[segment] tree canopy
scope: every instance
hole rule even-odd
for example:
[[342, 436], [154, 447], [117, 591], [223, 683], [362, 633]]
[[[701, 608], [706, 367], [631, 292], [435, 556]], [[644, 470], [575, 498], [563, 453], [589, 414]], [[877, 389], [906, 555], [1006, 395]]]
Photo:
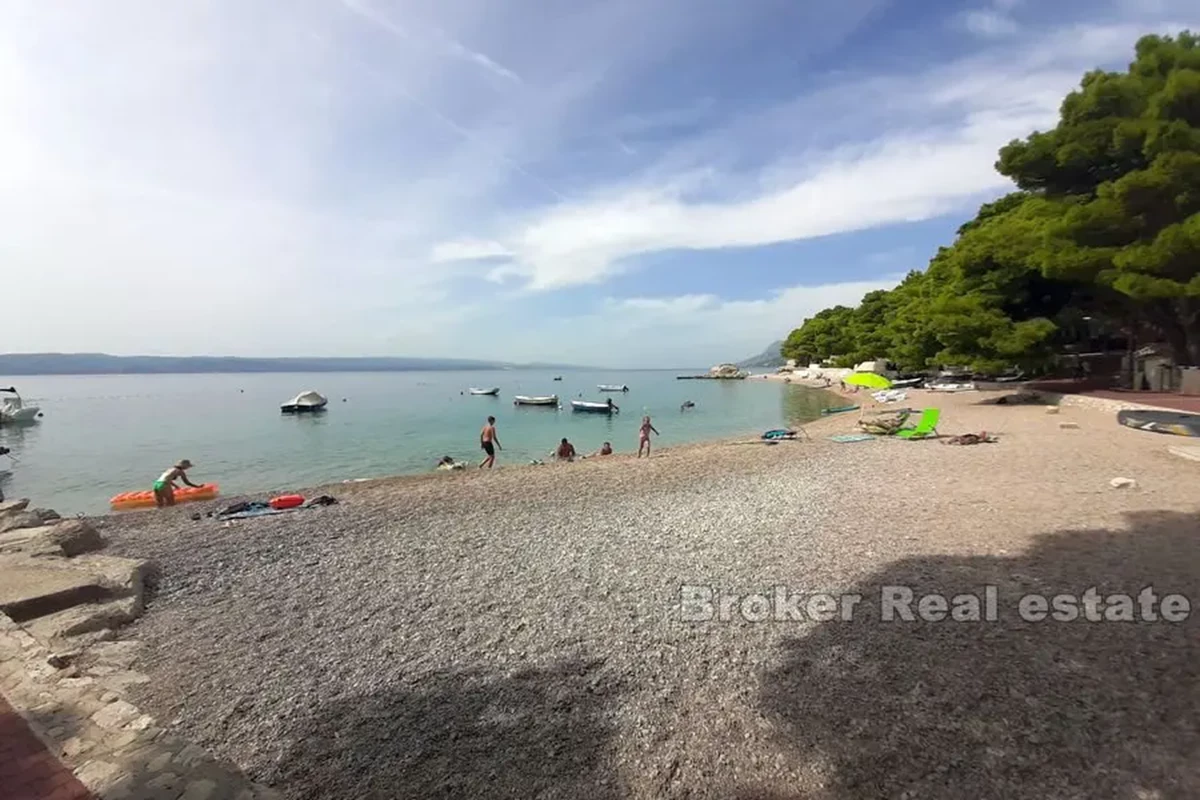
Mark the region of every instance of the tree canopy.
[[910, 273], [896, 289], [868, 293], [857, 307], [829, 308], [804, 321], [785, 341], [784, 355], [802, 361], [834, 359], [840, 366], [883, 357], [913, 371], [939, 364], [962, 364], [984, 372], [1015, 366], [1033, 369], [1047, 362], [1061, 334], [1087, 315], [1105, 319], [1127, 332], [1141, 331], [1168, 344], [1179, 364], [1200, 364], [1200, 38], [1186, 32], [1176, 37], [1146, 36], [1136, 44], [1136, 58], [1125, 73], [1091, 71], [1062, 103], [1058, 125], [1002, 147], [995, 168], [1015, 182], [1017, 191], [981, 207], [974, 218], [960, 227], [954, 243], [939, 250], [924, 271]]

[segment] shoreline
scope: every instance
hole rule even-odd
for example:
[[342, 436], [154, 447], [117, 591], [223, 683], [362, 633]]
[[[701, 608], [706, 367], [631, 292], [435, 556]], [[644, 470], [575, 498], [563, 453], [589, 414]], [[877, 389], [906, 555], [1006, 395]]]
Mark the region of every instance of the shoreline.
[[[944, 436], [987, 429], [999, 442], [965, 447], [890, 438], [843, 444], [827, 436], [854, 430], [858, 414], [832, 415], [805, 425], [812, 439], [753, 447], [711, 442], [673, 447], [643, 461], [621, 456], [437, 480], [427, 474], [332, 487], [338, 506], [227, 523], [188, 520], [189, 509], [99, 519], [113, 553], [152, 558], [163, 575], [145, 616], [120, 636], [138, 647], [134, 667], [150, 680], [129, 690], [137, 705], [294, 800], [338, 796], [351, 784], [362, 794], [446, 797], [494, 793], [499, 780], [506, 796], [682, 797], [853, 796], [829, 788], [870, 785], [878, 795], [973, 796], [1008, 786], [1010, 796], [1103, 795], [1111, 777], [1097, 765], [1116, 762], [1143, 783], [1200, 789], [1187, 714], [1149, 719], [1139, 708], [1191, 706], [1190, 675], [1200, 654], [1200, 609], [1182, 624], [1027, 624], [1013, 617], [1021, 593], [1082, 595], [1091, 585], [1110, 593], [1200, 594], [1200, 501], [1193, 492], [1200, 466], [1169, 455], [1173, 437], [1122, 428], [1110, 413], [1088, 408], [990, 404], [983, 392], [938, 396]], [[789, 592], [878, 597], [883, 586], [909, 586], [918, 596], [998, 593], [1002, 624], [880, 624], [870, 613], [850, 621], [681, 619], [681, 585], [741, 596], [779, 586]], [[926, 786], [931, 756], [978, 766], [943, 774]], [[1112, 718], [1073, 714], [1079, 707], [1111, 709]], [[1080, 759], [1080, 736], [1103, 751]], [[1116, 475], [1137, 480], [1134, 488], [1112, 488]]]

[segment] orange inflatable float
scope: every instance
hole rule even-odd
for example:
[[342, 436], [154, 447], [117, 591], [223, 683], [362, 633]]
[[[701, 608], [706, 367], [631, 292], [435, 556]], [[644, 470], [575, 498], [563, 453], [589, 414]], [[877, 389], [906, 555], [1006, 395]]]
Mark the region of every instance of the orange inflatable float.
[[[119, 494], [110, 499], [110, 505], [113, 510], [124, 510], [156, 506], [154, 491], [138, 491]], [[204, 484], [197, 488], [185, 487], [176, 489], [173, 494], [176, 503], [210, 500], [215, 498], [218, 494], [218, 486], [214, 484]]]

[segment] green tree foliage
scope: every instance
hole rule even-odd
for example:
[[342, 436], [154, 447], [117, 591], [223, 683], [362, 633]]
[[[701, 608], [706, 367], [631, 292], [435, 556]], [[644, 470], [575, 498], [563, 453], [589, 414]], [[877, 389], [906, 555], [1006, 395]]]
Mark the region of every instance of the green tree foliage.
[[1136, 59], [1125, 73], [1092, 72], [1085, 76], [1079, 89], [1065, 98], [1058, 127], [1003, 147], [997, 168], [1024, 189], [1036, 193], [1048, 207], [1041, 245], [1032, 259], [1046, 278], [1090, 284], [1098, 297], [1107, 291], [1118, 295], [1122, 314], [1141, 323], [1169, 343], [1178, 362], [1200, 365], [1200, 39], [1186, 32], [1177, 37], [1146, 36], [1136, 44]]
[[1187, 32], [1176, 38], [1150, 36], [1138, 41], [1136, 59], [1125, 73], [1091, 72], [1063, 102], [1058, 126], [1003, 147], [996, 169], [1013, 179], [1020, 190], [983, 206], [973, 220], [963, 224], [953, 245], [940, 249], [924, 272], [913, 272], [894, 290], [869, 293], [857, 307], [828, 309], [805, 321], [786, 341], [784, 355], [804, 362], [831, 359], [842, 365], [883, 357], [906, 369], [920, 369], [939, 364], [962, 364], [984, 372], [1015, 366], [1034, 369], [1048, 361], [1061, 331], [1075, 327], [1084, 315], [1108, 316], [1128, 328], [1137, 324], [1168, 341], [1180, 363], [1200, 363], [1200, 40]]

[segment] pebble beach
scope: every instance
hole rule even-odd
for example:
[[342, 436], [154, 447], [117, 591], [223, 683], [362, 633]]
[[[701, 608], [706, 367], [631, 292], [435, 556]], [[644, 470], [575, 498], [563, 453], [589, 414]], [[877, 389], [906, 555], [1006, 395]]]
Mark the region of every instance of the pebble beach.
[[[726, 441], [658, 450], [650, 460], [618, 455], [560, 464], [475, 470], [320, 487], [340, 501], [335, 506], [227, 523], [191, 516], [232, 502], [96, 518], [112, 553], [154, 559], [162, 574], [145, 616], [119, 634], [138, 643], [135, 667], [150, 678], [130, 694], [149, 714], [291, 798], [963, 798], [1179, 798], [1200, 796], [1200, 632], [1196, 612], [1179, 621], [1030, 621], [1017, 612], [1021, 597], [1154, 592], [1200, 600], [1200, 465], [1167, 452], [1177, 439], [1118, 427], [1113, 413], [1083, 408], [993, 404], [1000, 393], [937, 394], [914, 390], [905, 405], [941, 407], [940, 440], [835, 442], [827, 437], [856, 430], [857, 411], [806, 424], [807, 438], [777, 443]], [[944, 597], [995, 596], [996, 620], [884, 620], [880, 597], [888, 586]], [[851, 619], [761, 612], [747, 595], [775, 596], [784, 593], [862, 596]], [[725, 620], [680, 607], [703, 588], [729, 601]], [[996, 443], [950, 447], [947, 436], [985, 430]], [[1116, 476], [1137, 484], [1113, 488]]]

